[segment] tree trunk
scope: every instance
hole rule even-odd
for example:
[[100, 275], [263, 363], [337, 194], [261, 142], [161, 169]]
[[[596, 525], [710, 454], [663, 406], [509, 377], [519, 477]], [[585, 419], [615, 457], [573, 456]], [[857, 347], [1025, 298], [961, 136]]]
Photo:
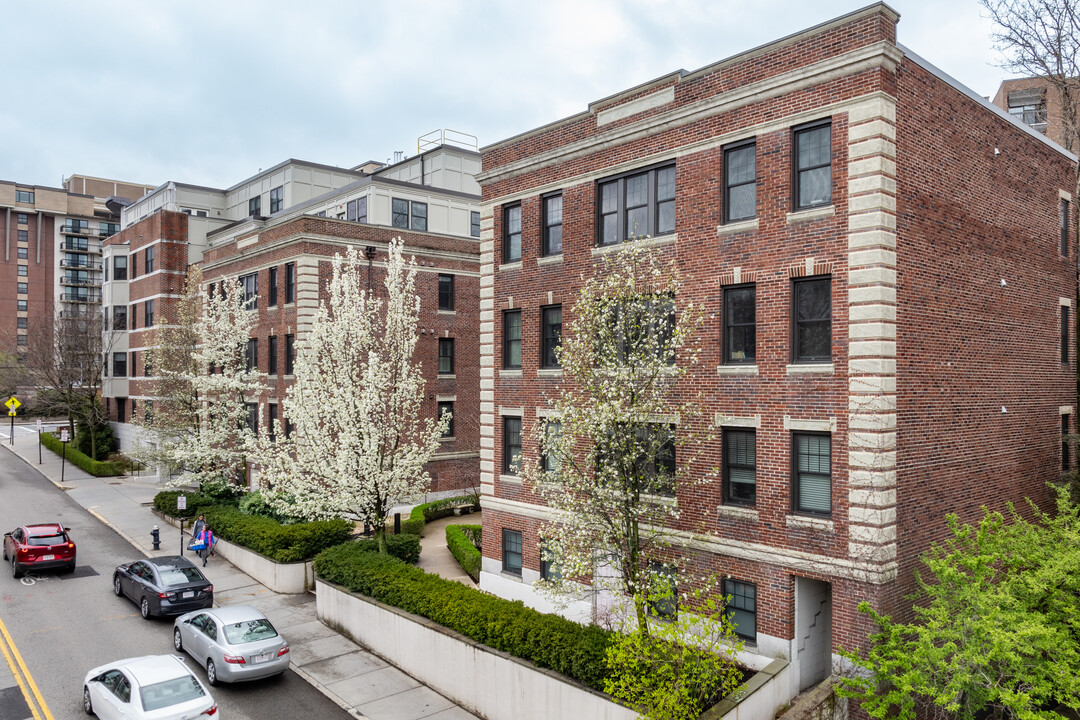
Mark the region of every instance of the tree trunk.
[[383, 555], [388, 555], [388, 549], [386, 537], [386, 531], [385, 522], [376, 524], [374, 531], [376, 540], [378, 545], [378, 552]]

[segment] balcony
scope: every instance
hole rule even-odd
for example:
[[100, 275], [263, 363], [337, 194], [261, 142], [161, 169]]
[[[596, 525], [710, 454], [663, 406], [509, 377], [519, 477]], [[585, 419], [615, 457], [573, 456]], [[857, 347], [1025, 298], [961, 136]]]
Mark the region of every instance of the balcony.
[[100, 258], [96, 258], [85, 256], [79, 256], [75, 259], [62, 258], [59, 265], [63, 268], [84, 268], [98, 270], [102, 269], [102, 262]]
[[68, 290], [60, 294], [60, 301], [71, 303], [82, 303], [101, 304], [101, 295], [100, 290], [96, 292]]
[[61, 232], [68, 235], [90, 236], [92, 233], [88, 224], [66, 221], [61, 227]]
[[88, 274], [84, 276], [80, 275], [70, 275], [66, 274], [60, 277], [60, 284], [70, 286], [83, 286], [87, 287], [100, 285], [100, 281], [96, 277], [92, 277]]
[[88, 243], [85, 239], [69, 237], [61, 241], [60, 246], [60, 251], [77, 252], [85, 252], [97, 254], [101, 253], [100, 243], [96, 241], [92, 243]]

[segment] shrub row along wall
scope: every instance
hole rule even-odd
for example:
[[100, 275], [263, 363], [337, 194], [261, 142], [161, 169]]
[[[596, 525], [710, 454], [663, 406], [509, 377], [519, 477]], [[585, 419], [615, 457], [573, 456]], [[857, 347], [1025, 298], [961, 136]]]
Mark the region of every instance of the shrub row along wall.
[[402, 534], [410, 534], [421, 535], [426, 523], [443, 517], [447, 517], [454, 514], [454, 508], [465, 506], [475, 512], [480, 510], [479, 495], [478, 494], [448, 498], [418, 505], [413, 508], [408, 519], [402, 522], [401, 527]]
[[39, 436], [42, 444], [55, 453], [64, 457], [81, 469], [97, 477], [108, 477], [124, 475], [126, 471], [125, 463], [118, 462], [94, 460], [76, 449], [69, 443], [65, 452], [62, 442], [50, 433], [41, 433]]
[[474, 582], [479, 582], [479, 575], [481, 564], [481, 554], [480, 550], [470, 537], [470, 532], [480, 533], [481, 525], [448, 525], [445, 530], [447, 546], [450, 551], [464, 571], [468, 573]]

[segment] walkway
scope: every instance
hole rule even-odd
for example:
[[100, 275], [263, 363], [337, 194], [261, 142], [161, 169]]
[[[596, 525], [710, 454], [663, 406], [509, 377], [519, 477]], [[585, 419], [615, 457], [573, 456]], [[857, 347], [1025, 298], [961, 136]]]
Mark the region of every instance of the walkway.
[[430, 573], [437, 574], [447, 579], [455, 580], [471, 586], [475, 586], [473, 580], [462, 568], [447, 547], [444, 528], [453, 524], [481, 524], [481, 512], [464, 516], [452, 516], [436, 520], [426, 524], [421, 540], [421, 555], [417, 566]]

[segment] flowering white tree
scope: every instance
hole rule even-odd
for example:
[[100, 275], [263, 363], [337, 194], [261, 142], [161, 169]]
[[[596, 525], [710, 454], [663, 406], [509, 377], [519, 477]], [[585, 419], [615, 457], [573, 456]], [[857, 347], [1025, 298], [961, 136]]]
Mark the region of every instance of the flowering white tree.
[[256, 447], [256, 435], [249, 426], [249, 403], [255, 403], [264, 386], [257, 369], [248, 367], [246, 348], [256, 316], [249, 308], [254, 298], [245, 299], [242, 286], [236, 281], [221, 281], [220, 292], [208, 294], [201, 286], [200, 277], [189, 278], [185, 294], [179, 302], [176, 323], [159, 328], [154, 347], [148, 355], [157, 380], [153, 387], [161, 393], [150, 419], [143, 421], [143, 426], [152, 431], [156, 446], [144, 443], [134, 451], [137, 457], [180, 473], [170, 482], [171, 486], [198, 484], [209, 491], [231, 486], [247, 475], [249, 459]]
[[679, 555], [672, 550], [679, 541], [669, 529], [680, 516], [679, 496], [685, 486], [715, 480], [716, 470], [691, 475], [695, 452], [710, 438], [709, 424], [700, 422], [701, 398], [681, 381], [701, 354], [697, 334], [704, 316], [692, 301], [679, 298], [680, 280], [675, 264], [662, 262], [642, 241], [633, 241], [604, 259], [584, 284], [572, 309], [573, 318], [557, 352], [565, 377], [549, 417], [540, 422], [537, 435], [541, 458], [522, 467], [520, 473], [534, 485], [558, 518], [541, 528], [544, 554], [558, 566], [560, 578], [541, 581], [540, 588], [558, 596], [579, 596], [584, 582], [591, 582], [592, 591], [632, 599], [637, 631], [647, 636], [649, 607], [661, 610], [671, 602]]
[[261, 456], [267, 457], [259, 478], [274, 490], [267, 495], [270, 503], [284, 512], [312, 519], [349, 515], [373, 525], [381, 552], [386, 553], [385, 526], [392, 505], [426, 492], [431, 479], [424, 469], [449, 421], [448, 416], [438, 420], [421, 416], [425, 385], [420, 364], [414, 361], [420, 300], [415, 291], [415, 261], [406, 262], [402, 256], [402, 243], [399, 237], [390, 242], [383, 290], [365, 288], [365, 269], [355, 248], [335, 257], [327, 297], [316, 312], [310, 333], [299, 349], [294, 367], [295, 381], [283, 402], [286, 415], [295, 426], [295, 438], [282, 438], [275, 444], [263, 441]]

